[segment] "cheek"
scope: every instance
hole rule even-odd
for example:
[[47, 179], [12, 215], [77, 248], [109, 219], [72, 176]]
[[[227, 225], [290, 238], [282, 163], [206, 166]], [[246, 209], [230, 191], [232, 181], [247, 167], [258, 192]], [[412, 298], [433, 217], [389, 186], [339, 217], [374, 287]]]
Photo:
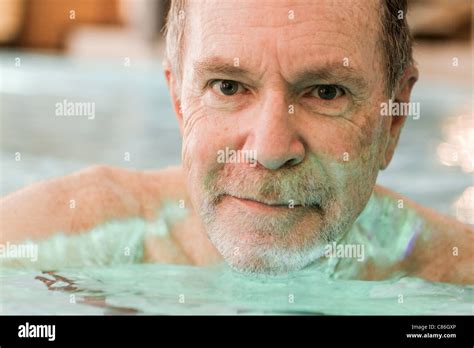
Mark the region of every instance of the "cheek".
[[217, 161], [219, 150], [225, 150], [226, 147], [233, 148], [238, 131], [235, 127], [235, 122], [231, 118], [216, 114], [203, 107], [201, 107], [194, 112], [189, 114], [187, 123], [185, 121], [183, 140], [182, 157], [183, 167], [189, 178], [189, 182], [195, 184], [201, 184], [209, 174], [223, 165]]
[[[369, 113], [356, 117], [352, 120], [334, 119], [321, 120], [312, 130], [311, 140], [308, 145], [311, 152], [315, 153], [337, 193], [339, 201], [346, 206], [353, 204], [360, 206], [367, 199], [371, 192], [377, 176], [378, 161], [379, 155], [381, 125], [374, 109]], [[369, 118], [365, 115], [375, 115]]]
[[[329, 176], [333, 182], [333, 186], [337, 191], [338, 199], [342, 206], [346, 207], [346, 210], [356, 213], [361, 211], [369, 198], [375, 184], [378, 172], [378, 157], [377, 146], [376, 142], [371, 145], [359, 148], [357, 154], [354, 153], [345, 160], [339, 161], [332, 161], [326, 167]], [[330, 161], [329, 157], [327, 160]]]
[[343, 163], [332, 163], [326, 168], [329, 172], [335, 192], [335, 199], [336, 203], [339, 208], [341, 213], [349, 215], [355, 219], [364, 208], [369, 199], [376, 181], [377, 173], [374, 169], [372, 163], [367, 163], [360, 159]]
[[214, 155], [217, 151], [214, 137], [206, 119], [202, 119], [193, 126], [193, 130], [189, 132], [183, 137], [182, 160], [183, 170], [185, 174], [187, 188], [193, 203], [196, 207], [203, 201], [203, 185], [209, 172], [212, 171], [216, 163]]
[[212, 169], [216, 163], [216, 157], [219, 139], [217, 138], [212, 126], [207, 119], [201, 119], [198, 123], [194, 124], [192, 131], [186, 133], [183, 138], [182, 159], [184, 169], [196, 179], [202, 177], [206, 171]]
[[349, 118], [337, 117], [321, 117], [315, 120], [306, 120], [306, 128], [300, 131], [307, 133], [308, 145], [312, 152], [331, 158], [332, 162], [335, 162], [345, 166], [349, 163], [359, 160], [364, 163], [371, 162], [374, 151], [379, 145], [382, 128], [382, 120], [379, 115], [380, 111], [374, 106], [363, 110], [356, 110]]
[[327, 167], [328, 175], [333, 179], [335, 186], [341, 192], [348, 192], [353, 191], [361, 193], [365, 187], [369, 186], [374, 183], [377, 175], [376, 164], [376, 153], [371, 150], [359, 157], [350, 159], [347, 161], [339, 162], [333, 161], [328, 163]]

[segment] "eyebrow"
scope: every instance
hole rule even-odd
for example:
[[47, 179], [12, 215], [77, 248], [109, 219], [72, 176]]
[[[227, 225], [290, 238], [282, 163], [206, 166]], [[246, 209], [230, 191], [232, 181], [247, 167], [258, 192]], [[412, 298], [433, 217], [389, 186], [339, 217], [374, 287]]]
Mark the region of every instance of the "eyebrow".
[[358, 90], [368, 90], [369, 84], [360, 71], [352, 67], [348, 66], [347, 67], [338, 62], [329, 64], [322, 67], [306, 69], [297, 74], [292, 85], [296, 87], [301, 86], [308, 86], [312, 84], [319, 83], [322, 81], [333, 84], [347, 84]]
[[[295, 91], [299, 89], [323, 82], [334, 84], [347, 84], [359, 90], [368, 90], [368, 83], [360, 71], [350, 66], [343, 66], [341, 62], [332, 62], [332, 63], [319, 67], [306, 68], [294, 76], [289, 83], [290, 90]], [[193, 64], [194, 69], [198, 76], [202, 77], [210, 74], [214, 74], [234, 78], [243, 78], [255, 82], [259, 77], [255, 78], [256, 74], [240, 66], [235, 66], [231, 60], [217, 57], [212, 57], [206, 58]]]
[[239, 66], [236, 66], [227, 59], [223, 59], [219, 57], [210, 57], [194, 63], [193, 67], [198, 76], [202, 76], [210, 74], [215, 74], [229, 76], [239, 76], [246, 77], [252, 80], [255, 78], [251, 78], [252, 74], [247, 70]]

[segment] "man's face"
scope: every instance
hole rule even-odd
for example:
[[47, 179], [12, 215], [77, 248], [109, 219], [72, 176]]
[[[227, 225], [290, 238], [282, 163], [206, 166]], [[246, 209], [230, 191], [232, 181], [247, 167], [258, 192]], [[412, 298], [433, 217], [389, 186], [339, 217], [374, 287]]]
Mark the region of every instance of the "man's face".
[[[381, 49], [376, 43], [379, 37], [378, 2], [326, 1], [274, 1], [207, 1], [191, 2], [186, 9], [186, 26], [181, 95], [183, 142], [183, 166], [192, 203], [201, 216], [210, 239], [231, 266], [241, 271], [273, 273], [286, 272], [304, 267], [321, 256], [325, 244], [337, 239], [348, 230], [367, 202], [375, 183], [389, 127], [380, 115], [380, 104], [384, 99], [384, 76]], [[226, 150], [238, 150], [247, 156], [221, 157]]]

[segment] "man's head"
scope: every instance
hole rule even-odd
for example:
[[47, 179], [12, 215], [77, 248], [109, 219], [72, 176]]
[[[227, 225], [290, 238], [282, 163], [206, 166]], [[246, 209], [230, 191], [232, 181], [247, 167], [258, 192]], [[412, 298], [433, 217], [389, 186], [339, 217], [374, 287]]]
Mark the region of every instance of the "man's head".
[[209, 237], [230, 265], [242, 271], [277, 273], [301, 268], [320, 257], [325, 244], [337, 239], [348, 230], [370, 197], [379, 169], [384, 169], [391, 160], [405, 117], [381, 117], [379, 105], [390, 97], [399, 102], [406, 102], [417, 76], [411, 57], [411, 45], [405, 19], [407, 3], [394, 1], [273, 1], [173, 1], [168, 21], [166, 74], [183, 136], [183, 165], [193, 206], [201, 214]]

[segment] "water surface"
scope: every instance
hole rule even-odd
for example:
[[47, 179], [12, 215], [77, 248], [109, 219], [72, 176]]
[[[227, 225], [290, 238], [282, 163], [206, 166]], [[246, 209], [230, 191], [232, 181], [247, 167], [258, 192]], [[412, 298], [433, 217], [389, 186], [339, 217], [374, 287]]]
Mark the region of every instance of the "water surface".
[[432, 282], [406, 277], [381, 281], [369, 281], [334, 279], [316, 266], [294, 273], [290, 276], [250, 277], [234, 272], [225, 265], [202, 267], [155, 264], [130, 264], [110, 267], [93, 267], [67, 268], [48, 272], [33, 270], [4, 268], [0, 270], [1, 288], [1, 314], [309, 314], [332, 315], [366, 315], [389, 314], [398, 315], [473, 314], [474, 287]]

